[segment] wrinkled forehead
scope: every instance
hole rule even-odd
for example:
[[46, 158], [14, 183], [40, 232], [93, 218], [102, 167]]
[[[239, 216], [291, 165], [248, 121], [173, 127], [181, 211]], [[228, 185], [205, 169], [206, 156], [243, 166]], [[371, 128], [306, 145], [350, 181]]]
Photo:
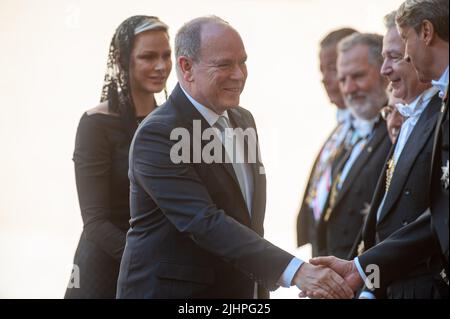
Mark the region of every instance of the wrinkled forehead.
[[389, 28], [383, 38], [383, 47], [387, 46], [385, 45], [388, 44], [403, 44], [400, 34], [397, 28], [395, 27], [391, 27], [393, 28]]
[[344, 52], [338, 52], [337, 66], [339, 73], [347, 73], [358, 72], [362, 69], [366, 69], [370, 67], [369, 60], [369, 48], [365, 45], [357, 45]]

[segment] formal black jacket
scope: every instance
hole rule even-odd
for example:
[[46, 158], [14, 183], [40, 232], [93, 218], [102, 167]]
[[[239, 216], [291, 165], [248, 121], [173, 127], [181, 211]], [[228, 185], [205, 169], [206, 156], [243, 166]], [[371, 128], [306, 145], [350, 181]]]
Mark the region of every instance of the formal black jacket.
[[126, 233], [129, 227], [130, 211], [129, 202], [128, 155], [131, 139], [120, 117], [98, 113], [89, 115], [85, 113], [80, 120], [77, 132], [73, 159], [75, 164], [75, 172], [78, 195], [83, 223], [83, 229], [74, 258], [74, 265], [78, 266], [80, 287], [69, 287], [66, 291], [65, 298], [106, 298], [110, 299], [115, 298], [120, 262], [125, 245]]
[[444, 102], [441, 109], [442, 113], [439, 119], [435, 132], [435, 139], [433, 151], [432, 162], [431, 185], [430, 184], [431, 196], [430, 208], [432, 219], [432, 225], [439, 242], [445, 266], [448, 273], [449, 251], [449, 197], [448, 176], [447, 174], [447, 186], [445, 183], [443, 176], [446, 168], [448, 175], [449, 160], [449, 112], [448, 107], [449, 105], [448, 92], [447, 88], [447, 95], [444, 99]]
[[[377, 263], [382, 271], [384, 282], [389, 283], [400, 277], [406, 272], [412, 270], [417, 263], [424, 259], [429, 258], [436, 252], [436, 246], [441, 249], [441, 258], [433, 259], [429, 260], [429, 266], [435, 270], [445, 269], [448, 277], [448, 216], [449, 212], [448, 207], [448, 189], [442, 183], [440, 174], [432, 174], [433, 178], [430, 187], [430, 205], [433, 209], [433, 216], [429, 208], [415, 221], [400, 229], [391, 235], [385, 240], [365, 252], [362, 258], [368, 263]], [[436, 163], [440, 151], [442, 155], [442, 165], [446, 165], [445, 156], [448, 158], [448, 99], [443, 107], [442, 112], [435, 130], [435, 141], [433, 151], [433, 167]], [[448, 295], [448, 287], [445, 286], [444, 278], [441, 283], [441, 294], [444, 298], [446, 290]], [[442, 133], [442, 140], [438, 139]]]
[[[319, 255], [332, 255], [343, 259], [347, 258], [357, 237], [359, 236], [364, 221], [369, 211], [370, 204], [380, 175], [392, 144], [388, 135], [385, 121], [380, 120], [375, 125], [373, 135], [367, 143], [353, 164], [336, 198], [335, 204], [329, 217], [327, 213], [322, 214], [317, 231]], [[342, 159], [344, 159], [336, 170], [335, 175], [340, 174], [345, 165], [347, 157], [351, 154], [352, 150], [348, 150], [349, 154]], [[323, 210], [326, 212], [329, 206], [329, 201]]]
[[[368, 218], [364, 226], [362, 237], [364, 248], [367, 252], [358, 257], [363, 270], [370, 264], [377, 264], [380, 268], [380, 288], [375, 289], [376, 297], [401, 298], [431, 298], [439, 296], [436, 286], [438, 275], [428, 267], [428, 257], [436, 254], [437, 250], [428, 252], [427, 257], [413, 264], [404, 265], [404, 271], [385, 266], [383, 253], [377, 256], [378, 249], [369, 249], [418, 219], [430, 205], [429, 186], [428, 182], [431, 168], [430, 164], [433, 150], [434, 130], [439, 114], [441, 99], [436, 94], [422, 114], [404, 148], [396, 166], [388, 194], [382, 209], [379, 220], [377, 222], [377, 212], [385, 193], [386, 177], [386, 166], [379, 180]], [[390, 254], [400, 256], [406, 252], [402, 251], [391, 250]], [[391, 272], [395, 272], [397, 276], [392, 276]], [[395, 145], [391, 151], [393, 155]], [[354, 250], [353, 255], [358, 254]]]
[[[253, 208], [250, 216], [231, 164], [211, 163], [173, 163], [170, 157], [171, 148], [179, 141], [170, 139], [173, 128], [183, 128], [193, 136], [193, 120], [201, 121], [202, 130], [210, 126], [189, 101], [178, 84], [166, 103], [153, 112], [139, 127], [130, 149], [130, 176], [131, 228], [127, 234], [126, 245], [120, 268], [117, 293], [117, 298], [253, 298], [255, 281], [264, 289], [275, 289], [278, 280], [293, 256], [268, 242], [262, 238], [265, 209], [266, 181], [261, 161], [252, 165], [254, 184]], [[243, 108], [236, 108], [228, 111], [232, 126], [244, 128], [256, 128], [252, 115]]]

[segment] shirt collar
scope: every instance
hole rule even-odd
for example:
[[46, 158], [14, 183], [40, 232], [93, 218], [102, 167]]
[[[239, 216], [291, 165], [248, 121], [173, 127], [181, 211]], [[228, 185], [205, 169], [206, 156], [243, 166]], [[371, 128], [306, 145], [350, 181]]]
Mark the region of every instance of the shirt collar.
[[434, 81], [434, 80], [431, 81], [432, 85], [438, 89], [439, 89], [439, 95], [441, 99], [443, 98], [445, 94], [448, 87], [449, 81], [449, 67], [448, 65], [446, 69], [444, 72], [441, 76], [438, 81]]
[[346, 122], [350, 122], [352, 118], [351, 113], [348, 109], [338, 109], [336, 113], [337, 121], [340, 124]]
[[375, 124], [379, 121], [379, 116], [378, 116], [373, 119], [369, 120], [362, 119], [360, 118], [353, 118], [352, 122], [352, 126], [353, 126], [358, 137], [363, 138], [367, 138], [373, 132]]
[[214, 111], [198, 102], [186, 92], [186, 90], [180, 85], [180, 86], [182, 90], [188, 99], [203, 117], [208, 123], [211, 127], [216, 123], [220, 116], [224, 116], [225, 117], [229, 120], [228, 114], [226, 110], [224, 113], [220, 115], [214, 112]]
[[417, 97], [414, 101], [409, 104], [405, 104], [397, 103], [396, 106], [397, 109], [402, 116], [408, 118], [418, 118], [423, 112], [428, 105], [432, 97], [438, 92], [437, 88], [433, 86], [425, 91]]

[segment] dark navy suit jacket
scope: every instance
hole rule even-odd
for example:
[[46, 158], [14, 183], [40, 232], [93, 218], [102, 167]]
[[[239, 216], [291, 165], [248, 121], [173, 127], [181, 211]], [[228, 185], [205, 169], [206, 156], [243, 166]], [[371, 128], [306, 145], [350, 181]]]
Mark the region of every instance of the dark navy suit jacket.
[[[145, 119], [137, 131], [130, 149], [130, 176], [131, 227], [128, 233], [118, 281], [117, 298], [253, 298], [255, 282], [262, 288], [258, 297], [267, 297], [267, 290], [275, 290], [277, 281], [291, 260], [293, 256], [263, 239], [263, 227], [266, 197], [266, 182], [261, 161], [252, 164], [254, 191], [251, 214], [249, 213], [231, 163], [207, 163], [202, 160], [198, 163], [173, 163], [170, 157], [171, 148], [179, 141], [169, 139], [173, 128], [185, 128], [193, 136], [193, 120], [200, 120], [202, 130], [210, 127], [207, 122], [189, 101], [178, 84], [166, 102]], [[231, 123], [235, 127], [256, 129], [252, 115], [245, 109], [238, 107], [228, 111]], [[188, 148], [192, 156], [193, 144], [192, 140]]]

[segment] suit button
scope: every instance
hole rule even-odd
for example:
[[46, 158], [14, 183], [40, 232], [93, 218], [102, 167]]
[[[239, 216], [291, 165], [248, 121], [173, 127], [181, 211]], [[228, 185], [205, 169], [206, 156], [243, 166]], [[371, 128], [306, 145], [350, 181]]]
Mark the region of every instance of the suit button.
[[411, 194], [411, 190], [410, 189], [406, 189], [404, 194], [407, 196], [409, 196]]
[[402, 221], [402, 225], [404, 226], [408, 225], [408, 221]]

